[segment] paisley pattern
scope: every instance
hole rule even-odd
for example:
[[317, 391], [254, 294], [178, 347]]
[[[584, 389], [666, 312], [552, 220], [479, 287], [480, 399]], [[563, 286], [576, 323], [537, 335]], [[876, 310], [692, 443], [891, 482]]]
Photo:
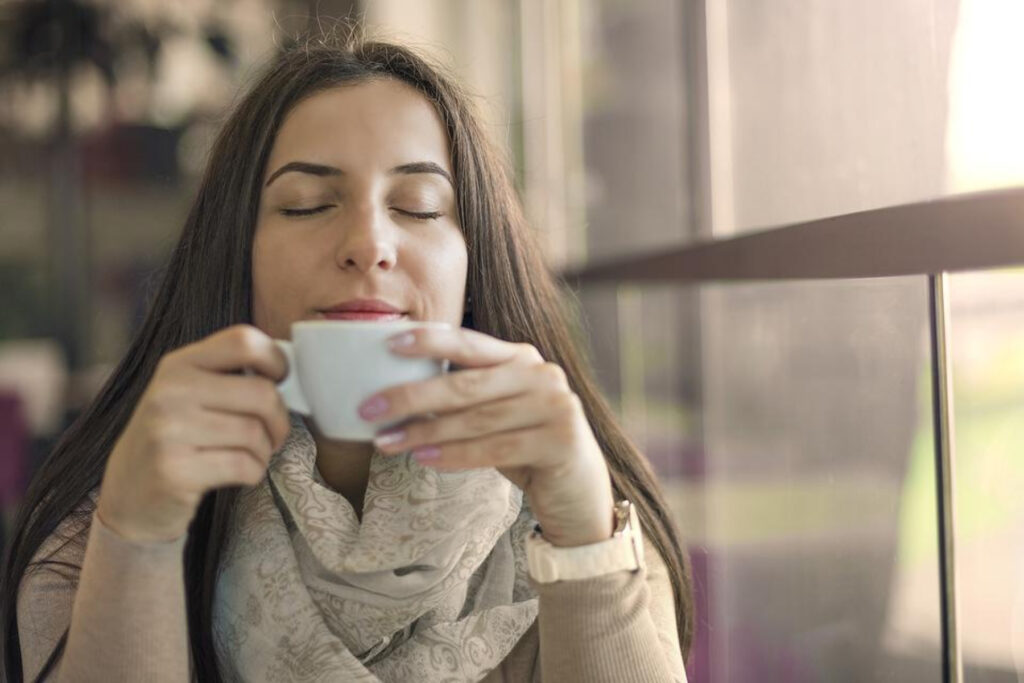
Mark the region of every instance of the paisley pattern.
[[444, 473], [418, 465], [410, 456], [373, 456], [361, 523], [348, 500], [325, 484], [316, 467], [316, 444], [302, 420], [293, 414], [291, 434], [283, 447], [272, 459], [264, 482], [239, 494], [216, 584], [213, 623], [217, 653], [225, 679], [239, 681], [478, 681], [501, 663], [537, 617], [538, 601], [528, 581], [523, 543], [533, 523], [520, 491], [493, 468]]

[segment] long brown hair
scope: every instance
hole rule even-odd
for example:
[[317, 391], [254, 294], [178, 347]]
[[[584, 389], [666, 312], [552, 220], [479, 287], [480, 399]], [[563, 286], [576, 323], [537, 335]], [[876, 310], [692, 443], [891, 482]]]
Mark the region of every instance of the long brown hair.
[[[684, 655], [690, 651], [694, 619], [689, 566], [665, 501], [648, 463], [620, 429], [572, 338], [563, 298], [532, 240], [503, 156], [490, 144], [471, 109], [470, 100], [443, 71], [405, 47], [353, 37], [341, 43], [317, 43], [288, 48], [272, 62], [228, 118], [214, 146], [196, 198], [145, 321], [118, 367], [87, 411], [68, 430], [29, 486], [6, 557], [1, 595], [5, 679], [13, 681], [23, 678], [16, 609], [17, 589], [36, 552], [61, 521], [75, 512], [90, 492], [100, 485], [109, 454], [163, 354], [233, 324], [251, 322], [252, 295], [251, 252], [264, 167], [278, 129], [286, 114], [302, 99], [327, 88], [379, 78], [396, 78], [416, 88], [437, 107], [449, 135], [459, 215], [469, 254], [467, 292], [472, 301], [472, 327], [503, 340], [532, 343], [546, 359], [561, 364], [580, 399], [608, 463], [616, 494], [635, 502], [645, 532], [667, 565], [673, 588], [678, 631]], [[238, 489], [221, 489], [205, 496], [190, 527], [184, 558], [189, 634], [195, 674], [200, 681], [220, 681], [212, 637], [212, 603], [216, 571], [225, 539], [227, 518]], [[66, 643], [66, 632], [43, 672], [55, 665]]]

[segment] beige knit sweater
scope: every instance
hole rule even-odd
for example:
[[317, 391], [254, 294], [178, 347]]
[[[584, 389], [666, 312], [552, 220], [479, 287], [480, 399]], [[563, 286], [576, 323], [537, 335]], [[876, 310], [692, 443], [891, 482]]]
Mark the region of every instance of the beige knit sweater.
[[[69, 517], [41, 547], [35, 559], [60, 563], [30, 567], [19, 589], [18, 620], [25, 680], [33, 680], [69, 624], [70, 630], [66, 650], [51, 681], [144, 681], [148, 683], [188, 681], [190, 672], [182, 560], [185, 538], [166, 543], [137, 543], [119, 537], [90, 512], [92, 503], [79, 518]], [[485, 682], [612, 683], [686, 681], [677, 637], [671, 588], [665, 566], [653, 546], [645, 542], [646, 571], [616, 573], [585, 580], [533, 584], [539, 595], [539, 617], [499, 667], [486, 677]]]

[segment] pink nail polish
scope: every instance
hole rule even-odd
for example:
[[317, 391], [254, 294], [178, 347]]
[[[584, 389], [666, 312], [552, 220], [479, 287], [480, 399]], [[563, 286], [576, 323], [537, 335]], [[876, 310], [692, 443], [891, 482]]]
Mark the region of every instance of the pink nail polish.
[[405, 439], [405, 432], [401, 430], [395, 430], [391, 431], [386, 431], [377, 435], [374, 440], [374, 445], [380, 448], [399, 443]]
[[436, 461], [441, 456], [441, 449], [434, 446], [426, 446], [412, 450], [412, 457], [418, 462], [429, 462]]
[[361, 404], [358, 410], [360, 416], [365, 419], [372, 420], [380, 417], [386, 414], [389, 409], [389, 404], [386, 398], [382, 396], [375, 396], [368, 399]]
[[415, 341], [415, 334], [411, 332], [408, 332], [395, 337], [389, 340], [389, 344], [391, 348], [400, 348], [412, 346]]

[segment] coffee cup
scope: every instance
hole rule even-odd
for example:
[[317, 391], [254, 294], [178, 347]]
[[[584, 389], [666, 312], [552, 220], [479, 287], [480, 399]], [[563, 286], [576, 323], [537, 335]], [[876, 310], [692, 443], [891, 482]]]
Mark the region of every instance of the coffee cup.
[[288, 374], [276, 387], [289, 409], [312, 418], [323, 435], [333, 439], [351, 441], [372, 441], [377, 431], [398, 423], [369, 423], [358, 415], [358, 406], [373, 394], [391, 386], [428, 379], [447, 371], [448, 361], [429, 358], [400, 357], [388, 348], [388, 339], [402, 332], [422, 328], [449, 328], [448, 323], [423, 321], [350, 321], [314, 320], [296, 322], [291, 327], [291, 341], [274, 340], [288, 360]]

